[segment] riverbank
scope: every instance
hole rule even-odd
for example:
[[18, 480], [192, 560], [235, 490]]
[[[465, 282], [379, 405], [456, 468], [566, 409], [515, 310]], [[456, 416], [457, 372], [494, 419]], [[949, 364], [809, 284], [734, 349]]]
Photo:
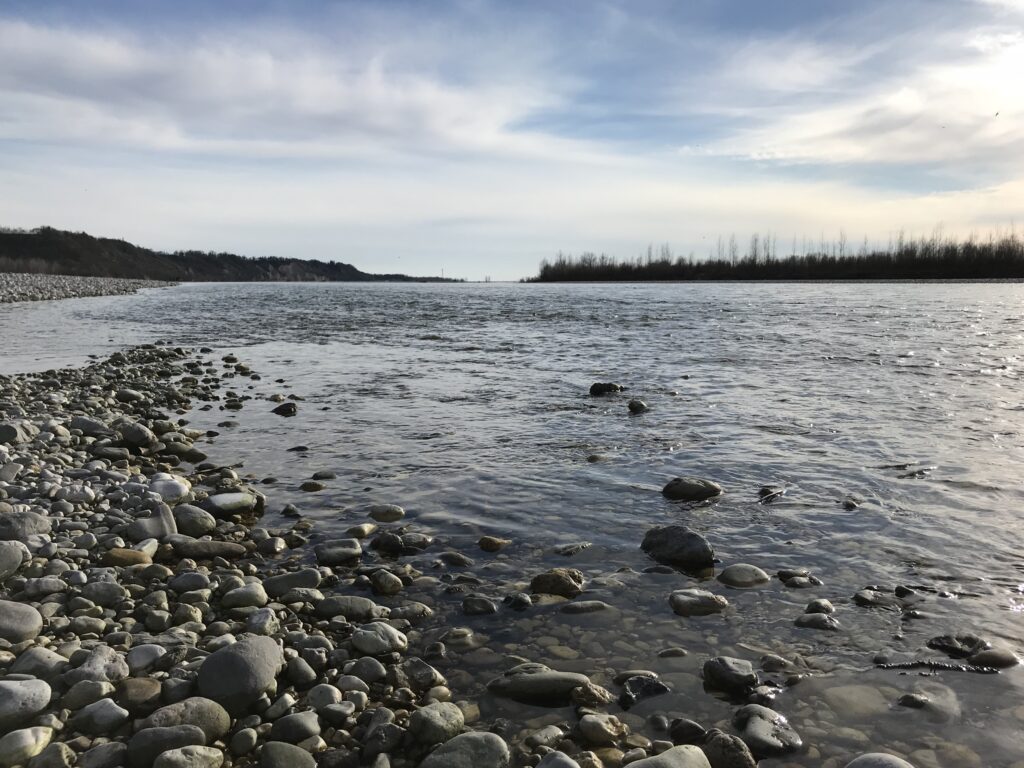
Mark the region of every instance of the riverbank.
[[0, 303], [7, 303], [132, 294], [146, 288], [166, 287], [177, 284], [173, 282], [131, 279], [24, 273], [12, 273], [0, 272]]
[[[271, 500], [236, 469], [208, 458], [202, 444], [217, 432], [192, 429], [183, 417], [197, 401], [235, 413], [250, 399], [232, 390], [248, 389], [262, 378], [232, 356], [198, 358], [179, 348], [149, 345], [121, 352], [85, 368], [0, 378], [0, 584], [0, 731], [0, 765], [166, 768], [257, 764], [265, 768], [392, 766], [504, 768], [508, 765], [595, 768], [632, 764], [644, 768], [740, 768], [760, 757], [797, 752], [804, 746], [796, 731], [769, 707], [775, 686], [742, 660], [719, 657], [704, 662], [705, 684], [727, 696], [761, 703], [741, 707], [736, 722], [743, 738], [655, 713], [649, 721], [664, 737], [653, 740], [631, 730], [626, 710], [670, 691], [652, 672], [560, 671], [510, 655], [487, 692], [532, 708], [574, 708], [579, 721], [573, 726], [537, 719], [520, 724], [486, 718], [478, 701], [458, 697], [442, 670], [454, 654], [477, 666], [488, 642], [467, 627], [440, 626], [432, 606], [403, 595], [413, 587], [446, 594], [462, 592], [465, 617], [554, 608], [574, 618], [615, 612], [606, 602], [586, 598], [587, 579], [578, 569], [556, 568], [532, 575], [527, 590], [506, 596], [503, 607], [483, 595], [484, 582], [467, 572], [474, 560], [408, 525], [401, 506], [369, 505], [344, 537], [322, 536], [293, 504], [271, 515]], [[714, 554], [704, 537], [670, 527], [648, 531], [643, 548], [660, 563], [688, 568], [706, 568]], [[696, 617], [723, 611], [729, 602], [702, 590], [682, 590], [671, 597], [676, 614]], [[717, 495], [717, 485], [682, 482], [666, 494], [687, 499]], [[400, 561], [433, 548], [439, 579]], [[513, 542], [487, 535], [476, 544], [486, 558]], [[273, 412], [284, 419], [298, 410], [296, 401], [277, 395]], [[733, 580], [768, 578], [750, 566], [732, 566]], [[792, 664], [774, 655], [765, 670], [793, 675]], [[315, 493], [334, 473], [319, 472], [302, 489]], [[686, 657], [677, 647], [659, 655]], [[285, 524], [263, 526], [263, 515]]]

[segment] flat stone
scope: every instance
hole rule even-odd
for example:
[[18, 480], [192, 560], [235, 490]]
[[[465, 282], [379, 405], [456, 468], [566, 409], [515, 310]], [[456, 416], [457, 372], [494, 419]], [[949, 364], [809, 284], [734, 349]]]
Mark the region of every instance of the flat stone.
[[336, 616], [342, 616], [351, 622], [365, 622], [389, 617], [390, 611], [386, 606], [381, 606], [368, 598], [350, 595], [335, 595], [326, 598], [316, 606], [316, 612], [318, 616], [330, 618]]
[[393, 652], [402, 652], [408, 647], [408, 641], [405, 635], [390, 625], [382, 622], [371, 622], [355, 630], [351, 637], [352, 646], [361, 653], [373, 656], [378, 656]]
[[405, 517], [405, 511], [401, 506], [390, 504], [377, 504], [369, 507], [368, 516], [374, 520], [381, 523], [390, 523], [399, 521]]
[[666, 498], [675, 501], [701, 501], [717, 497], [723, 494], [724, 490], [719, 484], [706, 479], [691, 477], [675, 477], [663, 488], [662, 493]]
[[354, 538], [347, 538], [325, 542], [314, 547], [314, 552], [319, 564], [325, 566], [333, 566], [349, 564], [359, 559], [362, 554], [362, 547], [359, 540]]
[[300, 570], [264, 579], [263, 586], [268, 596], [272, 598], [279, 598], [294, 589], [316, 589], [322, 581], [319, 571], [313, 568], [305, 568]]
[[203, 503], [203, 507], [216, 517], [224, 517], [234, 515], [247, 515], [255, 509], [258, 501], [254, 494], [242, 491], [211, 495]]
[[736, 588], [750, 588], [768, 583], [771, 579], [766, 572], [756, 566], [744, 563], [737, 563], [728, 566], [719, 573], [718, 580], [725, 585]]
[[487, 688], [493, 693], [521, 703], [553, 707], [567, 706], [571, 701], [571, 693], [576, 688], [590, 684], [590, 680], [584, 675], [577, 673], [556, 671], [542, 664], [528, 663], [518, 665], [487, 684]]
[[726, 609], [729, 604], [725, 597], [706, 590], [692, 588], [674, 591], [669, 598], [669, 603], [675, 613], [683, 617], [704, 616], [719, 613]]

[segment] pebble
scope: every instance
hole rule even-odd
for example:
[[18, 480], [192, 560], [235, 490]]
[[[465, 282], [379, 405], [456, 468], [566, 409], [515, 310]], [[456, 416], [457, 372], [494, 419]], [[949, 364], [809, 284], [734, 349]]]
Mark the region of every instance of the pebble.
[[883, 753], [868, 753], [858, 757], [846, 764], [845, 768], [915, 768], [912, 764], [902, 759], [892, 755]]

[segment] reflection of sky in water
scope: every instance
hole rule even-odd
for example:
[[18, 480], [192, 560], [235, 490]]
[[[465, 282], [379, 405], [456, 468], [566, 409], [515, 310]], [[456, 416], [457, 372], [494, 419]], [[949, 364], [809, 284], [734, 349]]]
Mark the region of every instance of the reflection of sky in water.
[[[593, 671], [596, 658], [663, 671], [690, 702], [690, 717], [727, 718], [729, 705], [687, 690], [704, 653], [726, 651], [755, 660], [763, 649], [800, 651], [839, 680], [903, 690], [913, 680], [865, 670], [880, 648], [913, 655], [935, 634], [971, 630], [1024, 651], [1020, 621], [1024, 547], [1019, 543], [1024, 402], [1017, 363], [1023, 331], [1020, 285], [719, 285], [577, 286], [259, 285], [192, 285], [126, 297], [0, 308], [5, 372], [81, 361], [83, 355], [154, 339], [237, 352], [263, 379], [228, 383], [245, 394], [297, 393], [304, 398], [294, 419], [279, 419], [258, 399], [237, 415], [215, 410], [189, 414], [198, 428], [237, 418], [210, 446], [213, 460], [244, 460], [247, 471], [280, 480], [269, 491], [273, 510], [293, 500], [324, 529], [342, 529], [362, 517], [346, 508], [370, 501], [401, 502], [414, 522], [469, 553], [481, 532], [510, 536], [517, 544], [498, 557], [479, 558], [474, 573], [485, 579], [484, 592], [496, 598], [543, 565], [575, 565], [594, 578], [608, 577], [593, 593], [619, 610], [614, 627], [633, 652], [616, 648], [599, 621], [541, 612], [468, 619], [457, 614], [462, 595], [413, 594], [491, 638], [492, 649]], [[677, 574], [649, 574], [637, 545], [648, 526], [681, 521], [707, 534], [723, 562], [754, 562], [769, 571], [805, 565], [826, 582], [821, 590], [791, 591], [775, 582], [763, 591], [728, 593], [736, 611], [698, 624], [681, 621], [666, 608], [667, 594], [693, 582]], [[955, 690], [968, 717], [943, 727], [943, 738], [1001, 751], [1024, 697], [1018, 673], [991, 678], [948, 672], [939, 681]], [[926, 596], [920, 620], [855, 607], [848, 597], [867, 584], [912, 584]], [[683, 511], [663, 501], [657, 491], [670, 476], [686, 473], [717, 478], [730, 492], [714, 507]], [[861, 723], [874, 743], [894, 745], [935, 731], [928, 719], [900, 711]], [[813, 596], [834, 600], [844, 631], [832, 635], [793, 629], [792, 621]], [[821, 705], [816, 682], [781, 696], [779, 706], [813, 732]], [[649, 413], [632, 418], [623, 399], [596, 400], [584, 396], [591, 382], [620, 381], [652, 407]], [[451, 673], [466, 694], [494, 671], [486, 657], [472, 657]], [[323, 494], [301, 495], [293, 488], [319, 468], [339, 474]], [[756, 490], [765, 482], [786, 485], [788, 494], [770, 507], [756, 504]], [[552, 546], [584, 539], [596, 544], [570, 561], [551, 553]], [[657, 659], [657, 649], [681, 644], [692, 650], [687, 662]], [[851, 494], [863, 503], [852, 512], [838, 503]], [[430, 550], [413, 563], [433, 574]], [[283, 450], [300, 443], [311, 447], [306, 455]]]

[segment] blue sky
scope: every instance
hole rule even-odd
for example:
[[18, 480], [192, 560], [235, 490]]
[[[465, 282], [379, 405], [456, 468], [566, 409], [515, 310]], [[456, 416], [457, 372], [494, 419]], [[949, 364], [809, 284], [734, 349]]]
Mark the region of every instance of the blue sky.
[[849, 242], [886, 241], [892, 233], [985, 233], [1014, 225], [1024, 195], [1024, 0], [933, 0], [914, 2], [652, 2], [202, 2], [4, 2], [0, 7], [0, 224], [29, 227], [45, 224], [127, 239], [161, 249], [197, 248], [347, 261], [368, 270], [518, 279], [557, 251], [597, 250], [631, 258], [652, 243], [668, 243], [676, 253], [706, 256], [719, 236], [771, 233], [782, 243], [845, 234]]

